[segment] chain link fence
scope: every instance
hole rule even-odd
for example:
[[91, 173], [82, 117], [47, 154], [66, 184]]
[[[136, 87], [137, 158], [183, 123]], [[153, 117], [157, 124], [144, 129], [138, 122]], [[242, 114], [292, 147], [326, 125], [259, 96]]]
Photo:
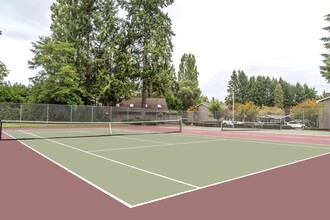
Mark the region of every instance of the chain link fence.
[[265, 127], [273, 128], [272, 124], [273, 125], [278, 125], [277, 127], [281, 128], [288, 126], [290, 126], [286, 128], [299, 128], [300, 123], [301, 124], [300, 128], [313, 129], [330, 129], [330, 109], [324, 108], [303, 108], [297, 109], [284, 109], [282, 114], [266, 113], [261, 114], [257, 112], [253, 114], [249, 113], [235, 112], [233, 117], [232, 112], [228, 113], [224, 112], [196, 111], [189, 111], [184, 114], [181, 114], [183, 121], [186, 125], [211, 126], [221, 126], [221, 122], [225, 126], [232, 126], [234, 125], [238, 127]]
[[157, 109], [126, 108], [120, 107], [98, 106], [87, 106], [67, 105], [45, 104], [27, 104], [5, 103], [0, 103], [0, 119], [3, 120], [28, 121], [43, 122], [112, 122], [135, 121], [173, 120], [181, 118], [181, 113], [177, 111], [161, 111]]
[[211, 112], [207, 110], [203, 111], [161, 111], [158, 109], [144, 109], [131, 107], [129, 108], [104, 106], [87, 106], [67, 105], [45, 104], [27, 104], [5, 103], [0, 103], [0, 120], [30, 121], [41, 122], [112, 122], [135, 121], [173, 120], [182, 118], [185, 125], [218, 126], [222, 123], [229, 126], [233, 124], [238, 125], [245, 125], [254, 126], [262, 124], [279, 124], [286, 125], [287, 122], [294, 121], [303, 124], [308, 128], [319, 128], [330, 129], [330, 109], [325, 107], [321, 108], [293, 109], [286, 109], [280, 114], [284, 117], [276, 117], [276, 114], [269, 113], [269, 117], [265, 117], [265, 113], [254, 113], [249, 111], [244, 113], [236, 111], [233, 118], [232, 111], [218, 112]]

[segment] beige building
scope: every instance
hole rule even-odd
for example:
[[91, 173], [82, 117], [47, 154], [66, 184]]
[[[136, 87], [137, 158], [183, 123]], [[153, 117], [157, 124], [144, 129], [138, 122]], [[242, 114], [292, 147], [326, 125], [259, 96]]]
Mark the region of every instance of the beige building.
[[322, 103], [324, 106], [325, 107], [321, 110], [319, 118], [319, 128], [323, 128], [330, 129], [330, 97], [328, 97], [317, 101], [317, 103]]
[[208, 109], [209, 105], [210, 104], [205, 102], [196, 106], [196, 111], [188, 111], [188, 121], [193, 122], [201, 122], [212, 121], [216, 121], [216, 119], [212, 117], [212, 115], [210, 111]]

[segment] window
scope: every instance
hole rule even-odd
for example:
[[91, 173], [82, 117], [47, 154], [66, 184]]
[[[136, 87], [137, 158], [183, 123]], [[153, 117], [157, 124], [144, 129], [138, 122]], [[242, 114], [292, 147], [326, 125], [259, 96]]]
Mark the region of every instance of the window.
[[133, 106], [134, 108], [134, 104], [130, 104], [131, 109]]

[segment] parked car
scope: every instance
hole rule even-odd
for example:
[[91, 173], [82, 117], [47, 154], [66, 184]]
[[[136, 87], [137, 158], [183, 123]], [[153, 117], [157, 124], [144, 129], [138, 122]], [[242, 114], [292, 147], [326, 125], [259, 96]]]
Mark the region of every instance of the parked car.
[[222, 126], [232, 126], [233, 124], [234, 123], [230, 120], [223, 120], [222, 124], [224, 125]]
[[304, 129], [306, 127], [305, 124], [303, 124], [297, 121], [291, 121], [286, 124], [290, 126], [293, 128], [299, 128]]
[[265, 122], [257, 121], [252, 123], [254, 124], [252, 125], [257, 126], [262, 126], [264, 123]]

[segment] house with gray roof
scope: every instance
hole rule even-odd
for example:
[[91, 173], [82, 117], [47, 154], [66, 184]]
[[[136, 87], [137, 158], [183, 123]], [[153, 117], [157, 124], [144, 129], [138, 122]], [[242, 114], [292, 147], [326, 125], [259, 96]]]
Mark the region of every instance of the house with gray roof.
[[122, 101], [122, 102], [117, 104], [117, 107], [125, 108], [129, 108], [134, 109], [132, 108], [137, 108], [142, 109], [140, 108], [145, 108], [146, 112], [168, 112], [168, 107], [165, 98], [147, 98], [146, 101], [146, 105], [144, 106], [142, 106], [142, 98], [135, 97], [128, 100]]
[[121, 121], [142, 120], [161, 120], [166, 119], [165, 114], [169, 112], [167, 104], [165, 98], [147, 98], [145, 106], [142, 106], [142, 98], [135, 97], [121, 102], [117, 104], [115, 108], [112, 108], [112, 114], [117, 121]]

